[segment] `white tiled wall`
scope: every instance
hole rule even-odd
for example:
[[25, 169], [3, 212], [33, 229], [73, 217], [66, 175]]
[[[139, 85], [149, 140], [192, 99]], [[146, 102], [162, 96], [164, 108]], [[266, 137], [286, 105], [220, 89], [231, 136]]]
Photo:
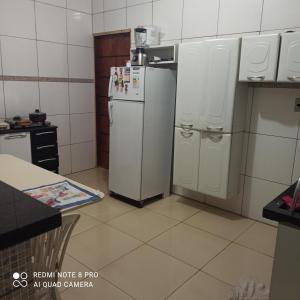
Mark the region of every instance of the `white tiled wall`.
[[[92, 28], [92, 0], [0, 0], [0, 75], [64, 78], [66, 82], [6, 81], [0, 81], [0, 119], [17, 115], [26, 116], [35, 109], [39, 108], [48, 114], [49, 121], [58, 126], [58, 136], [60, 160], [60, 173], [65, 174], [90, 168], [95, 166], [95, 143], [94, 116], [95, 110], [94, 83], [68, 83], [68, 78], [87, 79], [94, 79], [93, 45]], [[74, 147], [71, 143], [77, 143]], [[89, 157], [88, 153], [93, 156]], [[87, 124], [80, 123], [82, 121]]]
[[[127, 7], [124, 0], [93, 0], [94, 32], [98, 32], [131, 28], [137, 25], [148, 25], [152, 18], [152, 24], [161, 27], [161, 42], [164, 43], [197, 41], [209, 37], [237, 37], [247, 35], [260, 34], [265, 32], [282, 32], [288, 29], [300, 30], [300, 0], [294, 0], [153, 0], [127, 0]], [[299, 127], [300, 113], [294, 113], [294, 102], [296, 97], [300, 97], [300, 89], [249, 88], [248, 110], [244, 140], [243, 161], [241, 171], [241, 190], [239, 196], [233, 199], [225, 201], [205, 197], [208, 203], [243, 214], [252, 218], [262, 220], [262, 207], [300, 176], [300, 132]]]

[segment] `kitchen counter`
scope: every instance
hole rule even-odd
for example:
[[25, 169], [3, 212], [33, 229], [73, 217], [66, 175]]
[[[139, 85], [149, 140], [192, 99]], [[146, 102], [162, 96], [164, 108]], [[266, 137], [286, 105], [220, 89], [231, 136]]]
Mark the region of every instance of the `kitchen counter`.
[[15, 245], [32, 238], [43, 233], [51, 230], [61, 225], [61, 214], [59, 210], [47, 206], [16, 189], [0, 181], [0, 251], [5, 248]]
[[296, 182], [265, 206], [263, 210], [263, 216], [268, 219], [279, 222], [275, 252], [270, 291], [270, 300], [280, 300], [284, 299], [295, 300], [299, 300], [299, 289], [300, 267], [300, 262], [299, 258], [300, 254], [300, 211], [290, 212], [287, 206], [282, 199], [283, 195], [293, 196], [296, 186]]
[[25, 127], [21, 128], [7, 129], [1, 129], [0, 131], [0, 135], [3, 134], [9, 134], [25, 132], [30, 132], [35, 131], [48, 129], [52, 129], [57, 128], [57, 126], [51, 125], [48, 126], [46, 125], [44, 126], [39, 126]]

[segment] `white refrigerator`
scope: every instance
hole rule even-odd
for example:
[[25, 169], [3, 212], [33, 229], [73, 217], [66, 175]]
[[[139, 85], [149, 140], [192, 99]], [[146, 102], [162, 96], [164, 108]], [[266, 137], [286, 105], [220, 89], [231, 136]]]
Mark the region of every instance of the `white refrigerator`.
[[173, 70], [147, 67], [112, 67], [109, 88], [109, 108], [110, 134], [109, 169], [109, 191], [132, 200], [138, 201], [138, 206], [143, 206], [144, 200], [161, 195], [168, 195], [170, 191], [174, 118], [176, 87], [176, 74]]

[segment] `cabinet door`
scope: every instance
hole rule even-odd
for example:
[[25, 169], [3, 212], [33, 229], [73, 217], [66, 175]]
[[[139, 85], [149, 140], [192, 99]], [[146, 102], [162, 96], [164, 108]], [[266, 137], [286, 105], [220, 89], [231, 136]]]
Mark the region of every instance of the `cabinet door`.
[[200, 113], [200, 123], [201, 129], [205, 130], [209, 129], [218, 130], [225, 132], [232, 132], [232, 123], [237, 76], [239, 58], [240, 38], [235, 38], [233, 39], [218, 39], [205, 41], [205, 67], [203, 68], [205, 72], [205, 79], [198, 82], [197, 87], [201, 94], [201, 98], [200, 105], [205, 108], [204, 113]]
[[278, 59], [279, 45], [280, 38], [279, 34], [269, 34], [271, 35], [251, 36], [242, 38], [242, 45], [240, 65], [239, 81], [252, 81], [256, 82], [265, 81], [276, 81], [276, 75]]
[[32, 162], [31, 151], [30, 133], [22, 132], [18, 133], [16, 133], [10, 134], [0, 135], [0, 153], [3, 154], [9, 154], [24, 160], [31, 163]]
[[286, 33], [282, 35], [282, 39], [280, 57], [278, 75], [277, 80], [283, 82], [300, 82], [300, 33]]
[[227, 198], [227, 194], [229, 175], [229, 162], [230, 158], [231, 138], [231, 134], [222, 134], [205, 132], [201, 135], [200, 152], [199, 175], [198, 191], [205, 194], [215, 197], [225, 199]]
[[191, 129], [194, 128], [199, 128], [199, 116], [204, 107], [200, 105], [200, 91], [199, 85], [204, 79], [204, 72], [203, 67], [205, 60], [203, 42], [199, 42], [195, 43], [188, 43], [179, 45], [178, 70], [177, 85], [176, 124], [179, 128], [180, 126]]
[[198, 178], [199, 158], [200, 136], [200, 132], [194, 131], [186, 131], [177, 127], [175, 130], [175, 138], [174, 161], [174, 165], [173, 184], [192, 190], [197, 190]]

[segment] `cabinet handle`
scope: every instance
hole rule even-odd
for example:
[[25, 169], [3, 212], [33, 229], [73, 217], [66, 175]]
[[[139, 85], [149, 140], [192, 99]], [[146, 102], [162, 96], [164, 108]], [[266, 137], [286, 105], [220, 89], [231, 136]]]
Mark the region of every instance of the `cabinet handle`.
[[50, 134], [54, 134], [56, 132], [52, 131], [49, 131], [47, 132], [35, 133], [36, 136], [46, 135]]
[[55, 161], [58, 159], [56, 158], [48, 158], [50, 159], [39, 160], [38, 163], [41, 163], [49, 161]]
[[207, 131], [209, 131], [218, 132], [223, 131], [223, 127], [217, 127], [207, 126]]
[[248, 76], [246, 77], [250, 80], [264, 80], [265, 76], [263, 75], [259, 75], [261, 76]]
[[53, 148], [57, 146], [55, 145], [48, 145], [44, 146], [36, 147], [37, 150], [39, 150], [47, 148]]
[[300, 79], [300, 76], [294, 76], [296, 75], [292, 76], [288, 76], [288, 79], [292, 81], [297, 81], [295, 80]]
[[182, 130], [180, 131], [181, 135], [185, 138], [188, 138], [192, 136], [194, 133], [192, 131], [188, 132], [184, 130]]
[[5, 137], [5, 140], [10, 140], [17, 139], [26, 138], [27, 134], [22, 134], [24, 135], [20, 134], [15, 134], [17, 135], [10, 135]]
[[191, 130], [193, 128], [193, 124], [185, 124], [181, 123], [181, 128], [184, 130]]

